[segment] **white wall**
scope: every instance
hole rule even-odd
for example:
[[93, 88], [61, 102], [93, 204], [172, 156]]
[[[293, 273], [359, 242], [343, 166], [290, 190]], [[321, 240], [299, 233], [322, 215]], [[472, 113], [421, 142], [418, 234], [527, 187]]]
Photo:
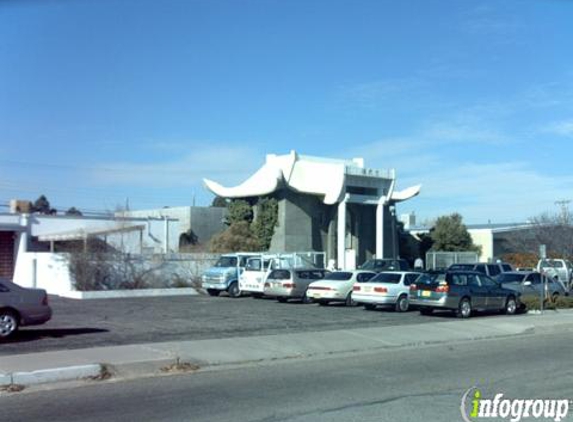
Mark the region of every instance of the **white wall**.
[[479, 262], [490, 262], [493, 258], [493, 233], [491, 229], [467, 229], [472, 238], [474, 244], [481, 247], [481, 254], [479, 258]]
[[40, 253], [26, 252], [18, 254], [13, 281], [20, 286], [34, 288], [40, 288], [44, 289], [50, 294], [65, 296], [73, 289], [65, 254], [59, 254], [42, 252]]

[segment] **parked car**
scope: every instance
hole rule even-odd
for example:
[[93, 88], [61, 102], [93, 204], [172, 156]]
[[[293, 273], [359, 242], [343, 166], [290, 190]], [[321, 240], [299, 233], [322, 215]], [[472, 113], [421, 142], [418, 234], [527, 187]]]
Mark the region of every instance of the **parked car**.
[[24, 288], [13, 283], [5, 279], [0, 279], [0, 339], [6, 339], [17, 331], [19, 327], [23, 326], [40, 325], [50, 320], [53, 312], [48, 304], [48, 297], [45, 290]]
[[369, 259], [363, 264], [358, 269], [377, 272], [388, 271], [409, 271], [411, 268], [407, 261], [403, 259]]
[[234, 253], [221, 255], [215, 265], [204, 272], [202, 276], [202, 286], [210, 296], [219, 296], [220, 293], [226, 291], [232, 297], [238, 297], [240, 293], [238, 282], [239, 274], [244, 270], [248, 258], [255, 255], [251, 253]]
[[473, 311], [501, 311], [507, 314], [514, 314], [520, 305], [520, 293], [513, 290], [504, 288], [497, 282], [485, 274], [474, 271], [450, 271], [443, 274], [430, 275], [424, 274], [414, 283], [410, 287], [410, 304], [418, 306], [422, 314], [430, 314], [435, 310], [451, 310], [456, 312], [459, 317], [464, 318], [470, 317]]
[[313, 282], [308, 286], [307, 292], [307, 296], [321, 305], [326, 305], [331, 302], [345, 302], [346, 306], [354, 306], [355, 302], [352, 297], [352, 291], [354, 283], [360, 283], [367, 282], [377, 274], [371, 271], [356, 270], [354, 271], [338, 271], [327, 274], [322, 280]]
[[557, 297], [567, 295], [567, 291], [564, 285], [558, 280], [546, 276], [537, 272], [530, 272], [517, 271], [513, 272], [501, 273], [497, 280], [503, 287], [520, 292], [522, 297], [540, 298], [541, 294], [546, 290], [545, 297], [552, 297], [554, 301]]
[[399, 272], [381, 272], [367, 282], [354, 284], [352, 295], [353, 300], [359, 304], [363, 304], [366, 309], [372, 310], [378, 305], [393, 305], [397, 311], [402, 312], [407, 311], [409, 307], [409, 299], [410, 285], [416, 281], [422, 274], [418, 272], [397, 271]]
[[324, 269], [310, 268], [298, 268], [296, 269], [276, 269], [271, 271], [264, 284], [264, 295], [274, 297], [280, 302], [286, 302], [290, 299], [299, 299], [306, 303], [310, 303], [311, 299], [307, 295], [308, 286], [313, 282], [322, 279], [330, 272]]
[[566, 290], [569, 291], [573, 288], [573, 266], [569, 260], [559, 259], [542, 259], [539, 260], [536, 268], [538, 272], [544, 273], [549, 277], [560, 280], [566, 287]]
[[459, 264], [453, 264], [449, 267], [448, 267], [447, 271], [476, 271], [487, 275], [492, 278], [496, 278], [501, 273], [505, 272], [514, 271], [510, 264], [501, 262], [502, 263], [481, 263]]

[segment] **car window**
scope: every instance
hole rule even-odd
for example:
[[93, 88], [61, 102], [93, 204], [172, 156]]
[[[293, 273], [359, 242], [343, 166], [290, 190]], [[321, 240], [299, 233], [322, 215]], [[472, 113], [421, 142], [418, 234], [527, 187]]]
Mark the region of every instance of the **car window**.
[[358, 273], [356, 279], [359, 282], [366, 282], [368, 281], [376, 275], [375, 273]]
[[271, 279], [280, 280], [287, 280], [291, 278], [291, 274], [290, 271], [286, 270], [273, 270], [269, 275], [270, 280]]
[[484, 275], [480, 275], [479, 278], [481, 282], [482, 286], [489, 287], [497, 287], [497, 283], [492, 279]]
[[498, 275], [501, 271], [498, 265], [494, 264], [490, 264], [492, 265], [488, 265], [489, 273], [490, 276], [494, 276]]
[[404, 284], [405, 286], [409, 286], [413, 283], [419, 278], [419, 274], [406, 274], [404, 280]]
[[251, 259], [247, 261], [247, 264], [245, 268], [246, 271], [260, 271], [261, 269], [261, 260], [259, 259]]
[[371, 282], [375, 282], [388, 283], [397, 284], [399, 283], [401, 278], [401, 274], [397, 273], [380, 273], [374, 277], [369, 281]]
[[502, 269], [504, 272], [508, 272], [512, 271], [512, 269], [511, 265], [507, 264], [502, 264]]
[[532, 273], [529, 280], [530, 280], [532, 284], [536, 285], [541, 283], [541, 275], [538, 273]]
[[344, 272], [336, 271], [338, 272], [334, 272], [327, 274], [324, 278], [325, 280], [329, 280], [342, 281], [349, 280], [353, 277], [351, 272]]
[[451, 276], [450, 284], [453, 285], [462, 286], [466, 286], [468, 283], [467, 276], [464, 274], [460, 274], [452, 273]]
[[475, 271], [480, 272], [485, 274], [486, 273], [486, 269], [485, 265], [481, 264], [483, 265], [476, 265], [475, 267]]
[[563, 264], [561, 261], [554, 261], [553, 264], [554, 267], [557, 268], [563, 268], [564, 265]]

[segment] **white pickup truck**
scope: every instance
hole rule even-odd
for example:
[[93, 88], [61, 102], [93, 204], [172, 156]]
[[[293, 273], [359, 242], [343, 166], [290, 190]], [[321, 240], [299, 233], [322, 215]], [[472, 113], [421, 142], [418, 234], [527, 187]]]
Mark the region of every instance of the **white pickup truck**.
[[537, 266], [537, 271], [546, 275], [562, 283], [568, 293], [571, 290], [573, 277], [573, 265], [569, 260], [561, 259], [539, 259]]

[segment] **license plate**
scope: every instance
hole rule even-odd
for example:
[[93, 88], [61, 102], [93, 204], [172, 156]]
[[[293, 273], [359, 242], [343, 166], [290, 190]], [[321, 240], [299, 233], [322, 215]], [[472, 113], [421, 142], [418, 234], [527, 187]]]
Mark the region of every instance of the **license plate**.
[[365, 292], [371, 292], [372, 288], [373, 287], [367, 286], [364, 287]]
[[313, 298], [320, 298], [321, 296], [322, 295], [318, 292], [314, 292], [311, 294]]
[[422, 297], [429, 297], [431, 296], [431, 292], [429, 291], [422, 291]]

